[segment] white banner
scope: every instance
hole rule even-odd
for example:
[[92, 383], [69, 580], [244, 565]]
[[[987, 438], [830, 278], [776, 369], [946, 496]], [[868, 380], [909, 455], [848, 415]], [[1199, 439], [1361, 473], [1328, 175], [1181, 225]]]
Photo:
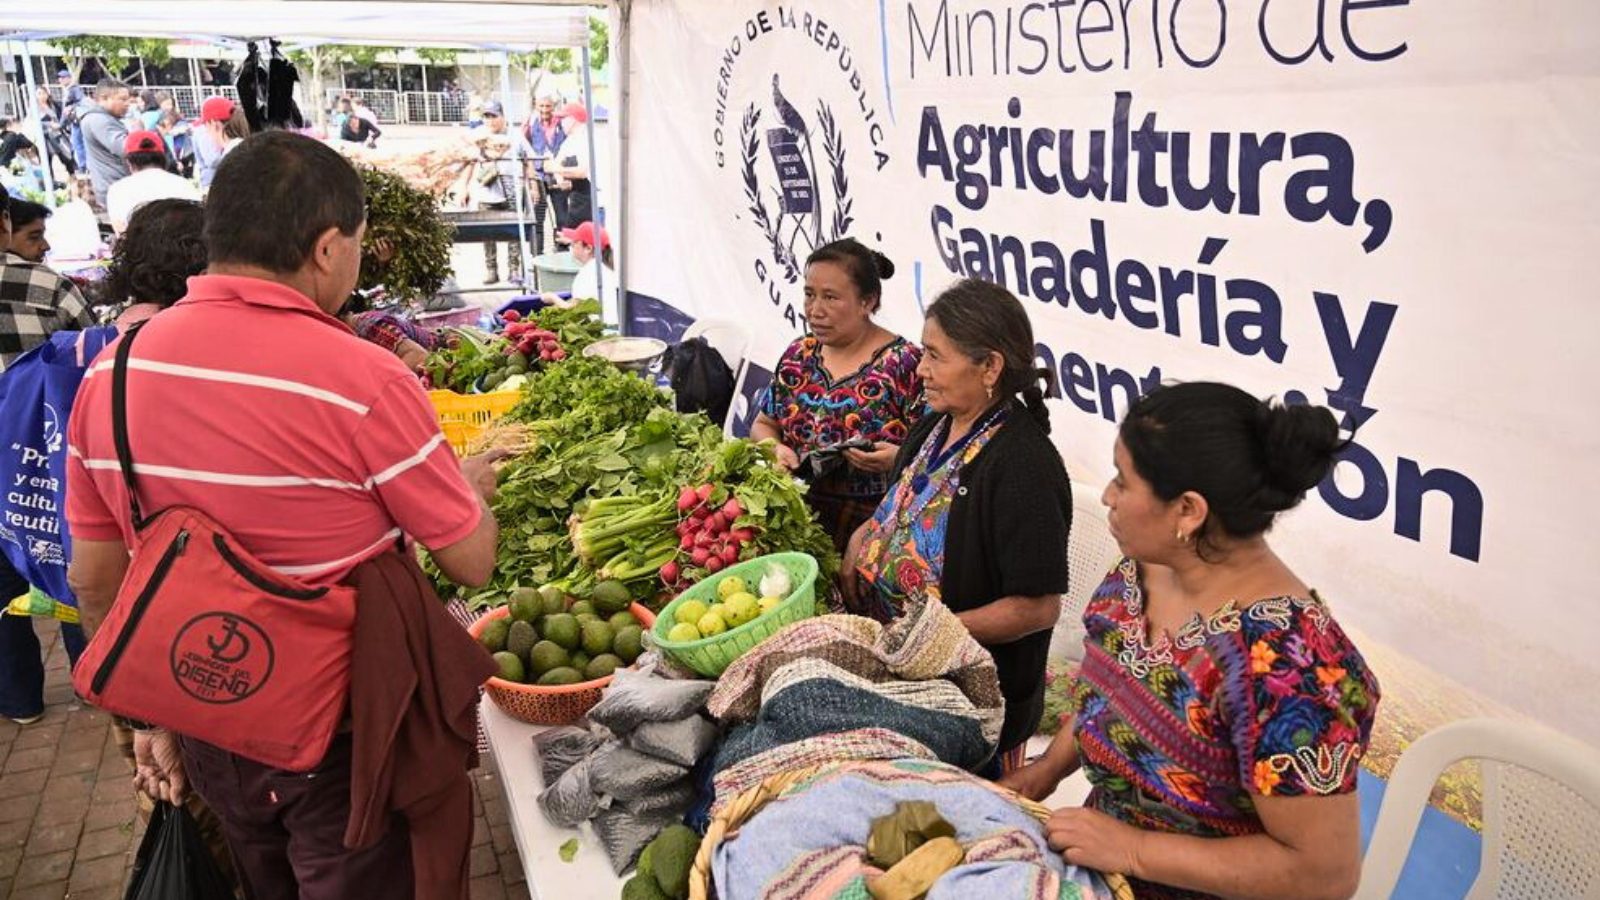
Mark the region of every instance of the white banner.
[[718, 4], [636, 0], [633, 11], [630, 289], [695, 316], [740, 320], [753, 332], [752, 361], [767, 368], [801, 331], [801, 268], [812, 247], [845, 234], [884, 249], [900, 270], [886, 286], [884, 324], [916, 339], [924, 305], [963, 273], [1000, 281], [1020, 296], [1034, 318], [1041, 361], [1060, 375], [1055, 435], [1077, 478], [1097, 487], [1109, 472], [1115, 422], [1134, 394], [1164, 379], [1222, 379], [1261, 394], [1332, 405], [1360, 430], [1346, 462], [1278, 531], [1278, 549], [1358, 630], [1499, 703], [1600, 744], [1600, 629], [1593, 513], [1600, 504], [1600, 424], [1581, 392], [1600, 381], [1600, 310], [1590, 297], [1589, 256], [1600, 243], [1600, 7], [1574, 0], [1529, 4], [1381, 0], [907, 0]]

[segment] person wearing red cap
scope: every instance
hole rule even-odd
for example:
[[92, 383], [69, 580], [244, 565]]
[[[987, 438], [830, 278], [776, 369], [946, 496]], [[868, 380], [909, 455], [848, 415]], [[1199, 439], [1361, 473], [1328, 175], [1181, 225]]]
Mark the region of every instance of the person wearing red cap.
[[249, 126], [243, 112], [234, 101], [226, 97], [213, 96], [202, 103], [200, 120], [201, 128], [195, 131], [193, 140], [197, 174], [201, 190], [208, 189], [217, 167], [226, 153], [249, 135]]
[[[570, 244], [570, 251], [581, 267], [575, 276], [570, 291], [570, 300], [563, 300], [554, 292], [541, 295], [546, 303], [566, 308], [583, 299], [601, 299], [604, 306], [611, 307], [617, 295], [617, 278], [614, 268], [612, 248], [605, 228], [587, 220], [575, 228], [563, 229], [559, 235]], [[601, 298], [601, 265], [605, 266], [604, 283], [605, 298]]]
[[115, 232], [119, 234], [125, 230], [132, 215], [139, 207], [154, 200], [167, 198], [200, 201], [200, 193], [191, 182], [167, 170], [168, 159], [165, 141], [159, 133], [149, 130], [139, 130], [128, 135], [124, 143], [126, 161], [130, 175], [110, 185], [106, 199], [107, 213]]
[[557, 180], [553, 190], [567, 191], [565, 215], [559, 222], [563, 229], [574, 229], [581, 223], [589, 221], [593, 216], [590, 197], [589, 148], [588, 132], [584, 127], [588, 120], [588, 111], [580, 102], [567, 104], [562, 114], [561, 123], [567, 135], [550, 169]]

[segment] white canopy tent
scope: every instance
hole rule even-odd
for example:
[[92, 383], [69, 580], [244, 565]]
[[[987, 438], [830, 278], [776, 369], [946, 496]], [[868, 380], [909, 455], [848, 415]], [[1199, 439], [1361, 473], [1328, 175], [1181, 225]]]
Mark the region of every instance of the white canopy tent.
[[[412, 47], [470, 48], [510, 53], [557, 47], [580, 48], [586, 95], [593, 97], [588, 82], [589, 9], [614, 3], [572, 0], [418, 0], [171, 0], [59, 0], [50, 4], [6, 4], [0, 15], [0, 39], [19, 43], [23, 56], [32, 56], [27, 42], [87, 33], [129, 37], [193, 38], [200, 34], [221, 39], [276, 39], [287, 46], [332, 43]], [[592, 116], [587, 126], [592, 207], [598, 210]], [[526, 229], [519, 227], [523, 252], [526, 257]], [[509, 86], [507, 70], [503, 65], [502, 84]], [[626, 117], [625, 102], [619, 105], [618, 117]], [[626, 322], [625, 301], [618, 320]]]

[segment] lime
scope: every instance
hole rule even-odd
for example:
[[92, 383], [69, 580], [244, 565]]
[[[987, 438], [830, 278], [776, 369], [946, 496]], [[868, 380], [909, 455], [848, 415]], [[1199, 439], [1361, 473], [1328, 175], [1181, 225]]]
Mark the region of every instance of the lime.
[[770, 612], [783, 602], [784, 598], [773, 596], [768, 596], [760, 599], [758, 605], [761, 614], [765, 614]]
[[674, 610], [674, 617], [676, 622], [682, 624], [695, 624], [708, 610], [707, 604], [699, 600], [692, 599], [683, 602]]
[[480, 634], [479, 641], [490, 653], [495, 653], [505, 650], [506, 646], [507, 635], [511, 622], [505, 618], [499, 618], [488, 623]]
[[637, 625], [630, 625], [618, 629], [612, 645], [612, 652], [622, 659], [625, 664], [632, 664], [642, 652], [642, 628]]
[[543, 624], [544, 630], [543, 634], [544, 638], [568, 650], [576, 649], [580, 644], [580, 624], [572, 614], [566, 613], [547, 615]]
[[710, 637], [723, 633], [727, 628], [726, 621], [721, 613], [714, 609], [704, 614], [695, 625], [703, 637]]
[[606, 622], [595, 620], [583, 624], [581, 637], [583, 648], [592, 656], [596, 656], [610, 652], [614, 636], [614, 630]]
[[697, 627], [691, 623], [681, 622], [672, 627], [668, 634], [668, 640], [675, 642], [688, 642], [700, 640], [701, 635]]
[[603, 654], [594, 658], [584, 669], [584, 676], [586, 680], [593, 680], [610, 676], [617, 669], [623, 667], [623, 662], [618, 656], [611, 654]]
[[760, 610], [757, 599], [746, 591], [732, 596], [727, 602], [724, 615], [729, 627], [738, 627], [752, 621], [760, 615]]
[[525, 670], [522, 660], [516, 655], [509, 652], [501, 651], [493, 654], [493, 658], [498, 667], [497, 676], [504, 680], [521, 683], [525, 680]]
[[583, 674], [576, 669], [569, 667], [557, 667], [540, 676], [537, 683], [541, 685], [565, 685], [576, 684], [584, 680]]
[[630, 611], [623, 611], [612, 615], [608, 621], [613, 628], [619, 631], [624, 628], [631, 626], [635, 626], [639, 624], [637, 619]]
[[529, 658], [533, 674], [541, 676], [552, 670], [569, 665], [570, 658], [566, 650], [556, 644], [549, 641], [541, 641], [533, 647], [529, 654]]
[[746, 592], [748, 588], [743, 578], [739, 576], [727, 576], [720, 580], [716, 587], [718, 598], [725, 601], [735, 594]]

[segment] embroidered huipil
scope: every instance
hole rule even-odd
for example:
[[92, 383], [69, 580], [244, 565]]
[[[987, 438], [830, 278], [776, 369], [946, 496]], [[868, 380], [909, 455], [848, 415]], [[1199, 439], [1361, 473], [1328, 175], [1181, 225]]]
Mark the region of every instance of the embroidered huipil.
[[[1137, 564], [1125, 558], [1103, 583], [1085, 610], [1085, 659], [1072, 693], [1076, 737], [1086, 775], [1094, 787], [1087, 805], [1143, 829], [1208, 837], [1245, 835], [1264, 831], [1252, 799], [1257, 796], [1329, 795], [1355, 791], [1359, 761], [1366, 749], [1379, 698], [1379, 684], [1318, 595], [1264, 599], [1240, 607], [1230, 602], [1206, 620], [1196, 616], [1173, 636], [1149, 637]], [[1139, 898], [1191, 898], [1205, 895], [1154, 885], [1136, 884]]]

